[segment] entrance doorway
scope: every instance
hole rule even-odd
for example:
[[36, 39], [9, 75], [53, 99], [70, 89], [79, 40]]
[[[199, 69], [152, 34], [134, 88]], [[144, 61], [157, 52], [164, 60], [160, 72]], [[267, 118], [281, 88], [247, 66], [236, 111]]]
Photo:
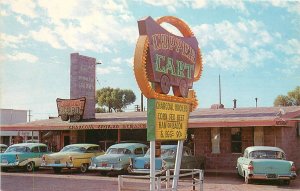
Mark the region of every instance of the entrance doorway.
[[71, 144], [70, 143], [70, 136], [64, 136], [64, 146]]

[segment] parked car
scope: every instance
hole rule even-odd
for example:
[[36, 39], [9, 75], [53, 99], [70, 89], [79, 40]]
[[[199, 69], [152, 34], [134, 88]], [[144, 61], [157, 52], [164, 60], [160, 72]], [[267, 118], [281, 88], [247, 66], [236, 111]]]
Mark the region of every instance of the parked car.
[[91, 170], [98, 170], [104, 175], [108, 173], [110, 175], [114, 173], [128, 173], [127, 169], [129, 165], [129, 158], [141, 156], [144, 156], [148, 148], [148, 146], [144, 144], [140, 143], [121, 143], [110, 146], [104, 155], [92, 158], [90, 167], [88, 168]]
[[0, 153], [6, 152], [4, 151], [6, 150], [8, 146], [4, 144], [0, 144]]
[[275, 180], [281, 180], [284, 184], [289, 184], [291, 180], [295, 179], [297, 175], [296, 174], [296, 169], [295, 164], [291, 161], [286, 161], [286, 156], [283, 150], [277, 147], [259, 146], [253, 146], [245, 149], [243, 156], [238, 158], [237, 163], [237, 167], [238, 174], [244, 178], [246, 184], [252, 183], [251, 182], [256, 179]]
[[19, 144], [15, 144], [8, 147], [5, 152], [0, 154], [0, 158], [1, 162], [0, 163], [2, 171], [6, 171], [11, 168], [24, 168], [29, 172], [34, 171], [32, 170], [37, 169], [41, 166], [42, 160], [42, 156], [49, 153], [48, 150], [47, 145], [40, 143], [21, 143]]
[[[161, 145], [161, 157], [155, 158], [155, 168], [156, 172], [163, 172], [168, 169], [174, 169], [175, 165], [176, 156], [177, 150], [177, 145]], [[150, 149], [148, 149], [147, 153], [142, 157], [131, 158], [129, 168], [128, 166], [128, 171], [131, 173], [139, 173], [146, 174], [150, 173]], [[190, 148], [184, 146], [183, 148], [183, 152], [181, 164], [181, 169], [197, 169], [204, 168], [204, 159], [199, 157], [198, 158], [193, 155]]]
[[55, 173], [60, 173], [63, 168], [72, 169], [70, 168], [75, 168], [80, 169], [80, 172], [85, 173], [88, 169], [88, 167], [90, 163], [91, 158], [105, 153], [99, 150], [100, 149], [99, 145], [95, 144], [72, 144], [64, 147], [58, 152], [47, 155], [45, 155], [41, 158], [43, 159], [42, 166], [45, 167], [52, 167]]

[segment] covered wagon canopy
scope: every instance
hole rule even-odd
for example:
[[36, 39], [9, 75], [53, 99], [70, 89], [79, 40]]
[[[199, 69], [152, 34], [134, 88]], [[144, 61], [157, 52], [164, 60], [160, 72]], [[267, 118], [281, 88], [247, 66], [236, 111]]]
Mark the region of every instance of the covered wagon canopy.
[[[191, 128], [218, 127], [238, 127], [261, 126], [293, 126], [294, 122], [300, 121], [300, 106], [293, 106], [289, 107], [269, 107], [247, 108], [204, 109], [198, 109], [190, 113], [189, 123], [188, 127]], [[122, 112], [118, 113], [97, 113], [95, 119], [88, 119], [78, 122], [63, 121], [58, 117], [49, 119], [11, 125], [1, 125], [0, 130], [3, 131], [23, 130], [21, 131], [44, 130], [77, 130], [100, 129], [146, 129], [147, 125], [147, 112]]]

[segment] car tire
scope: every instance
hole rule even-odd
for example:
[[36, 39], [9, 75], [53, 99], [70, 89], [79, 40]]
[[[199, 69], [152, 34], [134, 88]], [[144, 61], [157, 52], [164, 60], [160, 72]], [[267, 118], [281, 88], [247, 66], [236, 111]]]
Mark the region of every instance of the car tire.
[[54, 166], [53, 170], [55, 174], [61, 173], [61, 170], [63, 169], [55, 167]]
[[252, 182], [251, 178], [250, 180], [249, 177], [245, 175], [245, 183], [247, 184], [251, 184]]
[[88, 164], [84, 163], [82, 164], [81, 164], [80, 168], [80, 172], [83, 173], [87, 172], [88, 170]]
[[30, 162], [26, 164], [25, 167], [26, 171], [29, 172], [33, 172], [35, 167], [35, 166], [34, 162]]

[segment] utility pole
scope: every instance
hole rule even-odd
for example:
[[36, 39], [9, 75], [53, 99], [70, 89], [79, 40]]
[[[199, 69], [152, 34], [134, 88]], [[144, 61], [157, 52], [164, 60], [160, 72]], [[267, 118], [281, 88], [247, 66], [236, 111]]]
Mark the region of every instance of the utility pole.
[[219, 104], [221, 105], [222, 104], [221, 99], [221, 84], [220, 73], [219, 76]]
[[258, 98], [256, 97], [255, 99], [256, 103], [256, 107], [257, 109], [257, 104]]

